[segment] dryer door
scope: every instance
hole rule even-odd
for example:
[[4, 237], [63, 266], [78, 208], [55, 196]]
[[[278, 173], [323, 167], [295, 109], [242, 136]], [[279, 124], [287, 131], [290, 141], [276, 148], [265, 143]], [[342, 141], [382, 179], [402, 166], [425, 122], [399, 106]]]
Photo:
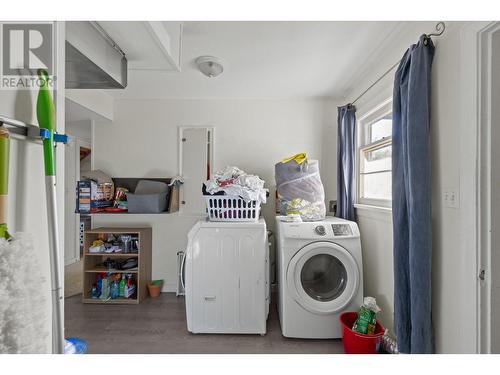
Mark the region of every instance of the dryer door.
[[300, 249], [291, 259], [287, 270], [287, 284], [289, 292], [300, 305], [309, 311], [318, 314], [328, 314], [338, 312], [351, 302], [358, 290], [360, 276], [358, 267], [354, 258], [346, 249], [334, 243], [328, 242], [314, 242]]

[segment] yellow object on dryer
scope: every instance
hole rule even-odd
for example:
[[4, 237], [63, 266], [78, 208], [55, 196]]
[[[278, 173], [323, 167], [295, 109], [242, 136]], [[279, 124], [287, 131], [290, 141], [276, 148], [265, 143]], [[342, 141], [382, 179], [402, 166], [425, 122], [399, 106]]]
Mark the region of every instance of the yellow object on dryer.
[[282, 159], [282, 163], [286, 163], [293, 160], [298, 164], [300, 165], [307, 160], [307, 154], [305, 153], [299, 153], [297, 154], [283, 160]]

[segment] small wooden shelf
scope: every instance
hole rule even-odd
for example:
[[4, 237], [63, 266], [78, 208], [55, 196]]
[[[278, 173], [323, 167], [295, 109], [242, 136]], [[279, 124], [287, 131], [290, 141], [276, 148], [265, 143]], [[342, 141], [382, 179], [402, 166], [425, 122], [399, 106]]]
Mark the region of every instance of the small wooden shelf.
[[101, 299], [85, 298], [83, 299], [83, 303], [96, 304], [137, 304], [139, 303], [137, 299], [135, 298], [125, 298], [121, 297], [116, 299], [110, 299], [105, 301], [99, 300]]
[[[82, 302], [92, 304], [139, 304], [147, 295], [147, 284], [151, 279], [152, 243], [152, 229], [148, 227], [123, 228], [119, 227], [113, 228], [98, 228], [85, 231], [84, 235], [83, 280], [83, 294]], [[121, 298], [105, 300], [91, 298], [89, 293], [96, 280], [96, 273], [127, 274], [132, 274], [136, 283], [136, 290], [134, 298]], [[109, 234], [129, 234], [138, 238], [138, 247], [139, 251], [134, 253], [88, 253], [88, 250], [94, 240], [105, 237]], [[101, 265], [104, 260], [109, 257], [123, 259], [134, 257], [138, 257], [138, 267], [127, 270], [109, 269]]]
[[137, 253], [85, 253], [85, 256], [92, 256], [111, 257], [123, 257], [128, 258], [133, 257], [137, 257], [140, 255]]
[[136, 268], [135, 268], [128, 270], [109, 269], [102, 267], [97, 267], [93, 269], [86, 269], [85, 272], [90, 273], [119, 273], [134, 274], [138, 273], [138, 269]]

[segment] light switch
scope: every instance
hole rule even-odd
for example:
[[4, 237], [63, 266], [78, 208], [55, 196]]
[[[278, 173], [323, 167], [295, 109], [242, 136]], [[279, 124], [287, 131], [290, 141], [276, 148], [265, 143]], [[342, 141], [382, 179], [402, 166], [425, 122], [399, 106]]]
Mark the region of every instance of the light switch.
[[448, 189], [443, 191], [443, 202], [445, 207], [452, 208], [459, 208], [460, 206], [460, 201], [459, 190], [457, 189]]

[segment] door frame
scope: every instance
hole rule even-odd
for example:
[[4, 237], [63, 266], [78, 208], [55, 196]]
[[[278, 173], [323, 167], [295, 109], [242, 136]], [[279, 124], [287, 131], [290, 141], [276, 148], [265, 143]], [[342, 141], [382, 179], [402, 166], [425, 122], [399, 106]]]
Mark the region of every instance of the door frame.
[[[490, 22], [481, 29], [477, 34], [478, 49], [476, 70], [477, 90], [477, 113], [476, 130], [477, 134], [476, 175], [478, 185], [476, 195], [477, 214], [476, 218], [477, 242], [477, 273], [478, 277], [476, 281], [477, 289], [477, 353], [491, 353], [491, 253], [492, 249], [491, 232], [491, 132], [492, 125], [491, 112], [492, 53], [492, 42], [493, 34], [500, 31], [500, 22]], [[479, 277], [484, 270], [484, 281]]]
[[466, 291], [475, 302], [474, 315], [470, 320], [474, 322], [475, 340], [475, 353], [491, 353], [491, 340], [490, 323], [491, 319], [489, 295], [490, 291], [488, 271], [484, 281], [479, 280], [481, 271], [490, 269], [491, 242], [489, 233], [490, 229], [490, 210], [491, 204], [489, 184], [491, 165], [489, 158], [490, 143], [488, 137], [491, 127], [488, 100], [491, 80], [490, 63], [492, 34], [500, 28], [500, 22], [465, 22], [460, 31], [460, 77], [461, 81], [460, 100], [459, 146], [461, 151], [460, 156], [460, 196], [473, 198], [469, 200], [461, 199], [460, 231], [463, 235], [462, 245], [465, 253], [471, 255], [464, 260], [464, 276], [468, 279]]

